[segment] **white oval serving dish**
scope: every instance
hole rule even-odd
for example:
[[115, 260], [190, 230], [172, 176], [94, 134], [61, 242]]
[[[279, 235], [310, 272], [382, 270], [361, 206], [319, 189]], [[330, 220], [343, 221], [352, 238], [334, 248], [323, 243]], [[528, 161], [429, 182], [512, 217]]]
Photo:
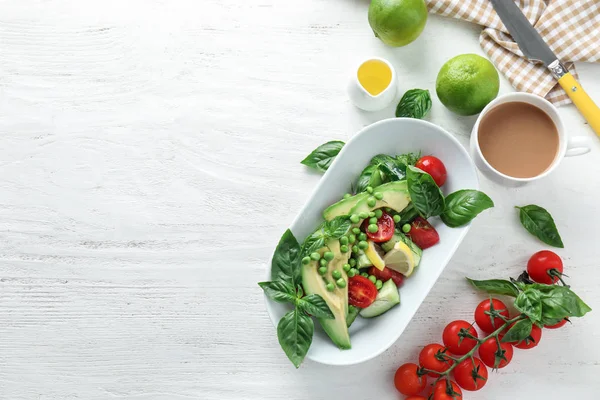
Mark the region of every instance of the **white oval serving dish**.
[[[301, 243], [322, 222], [322, 213], [325, 208], [339, 200], [346, 193], [373, 156], [380, 154], [396, 155], [408, 152], [420, 152], [424, 155], [433, 155], [443, 160], [448, 172], [448, 178], [442, 189], [446, 195], [460, 189], [478, 189], [478, 179], [476, 169], [466, 150], [452, 135], [436, 125], [422, 120], [403, 118], [394, 118], [380, 121], [364, 128], [347, 143], [324, 175], [308, 200], [289, 228]], [[377, 356], [390, 347], [401, 335], [465, 236], [470, 225], [459, 228], [449, 228], [437, 218], [431, 218], [430, 222], [434, 225], [440, 236], [440, 243], [424, 251], [421, 263], [412, 275], [406, 279], [400, 289], [401, 304], [379, 317], [368, 320], [358, 317], [350, 329], [352, 350], [340, 350], [333, 344], [315, 319], [315, 333], [307, 358], [320, 363], [331, 365], [350, 365], [360, 363]], [[282, 304], [274, 302], [265, 297], [268, 313], [275, 326], [288, 309]]]

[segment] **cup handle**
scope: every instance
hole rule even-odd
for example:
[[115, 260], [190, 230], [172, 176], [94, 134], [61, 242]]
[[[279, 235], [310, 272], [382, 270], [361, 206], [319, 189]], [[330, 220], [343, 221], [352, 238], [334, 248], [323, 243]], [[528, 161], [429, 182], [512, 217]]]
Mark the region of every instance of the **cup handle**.
[[582, 155], [587, 153], [591, 151], [590, 144], [590, 140], [586, 137], [580, 136], [578, 137], [569, 138], [567, 142], [567, 149], [565, 153], [565, 157], [569, 157]]

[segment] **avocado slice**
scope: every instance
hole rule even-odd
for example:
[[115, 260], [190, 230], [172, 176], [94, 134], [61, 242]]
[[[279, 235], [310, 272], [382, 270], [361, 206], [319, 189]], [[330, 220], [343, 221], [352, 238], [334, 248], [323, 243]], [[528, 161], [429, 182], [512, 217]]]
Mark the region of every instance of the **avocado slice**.
[[324, 218], [328, 221], [332, 220], [336, 217], [342, 215], [348, 215], [351, 209], [355, 207], [357, 203], [369, 196], [367, 192], [363, 192], [356, 195], [342, 200], [330, 206], [324, 210], [323, 214]]
[[350, 214], [358, 214], [362, 212], [370, 212], [377, 209], [387, 207], [399, 212], [405, 209], [410, 204], [410, 197], [408, 192], [406, 179], [401, 181], [395, 181], [378, 186], [375, 190], [383, 195], [382, 199], [376, 201], [375, 206], [371, 207], [368, 203], [371, 195], [369, 195], [357, 202], [355, 207], [350, 210]]
[[361, 310], [359, 314], [365, 318], [372, 318], [380, 315], [386, 312], [396, 305], [401, 303], [398, 289], [392, 279], [390, 279], [384, 283], [375, 300], [370, 306]]
[[395, 245], [398, 241], [402, 241], [410, 248], [414, 258], [415, 266], [416, 267], [418, 266], [422, 257], [422, 249], [417, 246], [410, 238], [398, 230], [395, 230], [394, 235], [390, 241], [386, 242], [381, 245], [382, 249], [386, 252], [389, 252]]
[[331, 251], [334, 255], [334, 259], [329, 262], [327, 272], [323, 277], [318, 273], [319, 263], [316, 261], [312, 261], [308, 264], [302, 266], [302, 285], [306, 294], [318, 294], [326, 301], [335, 318], [333, 319], [325, 319], [319, 318], [318, 320], [325, 331], [334, 343], [341, 349], [351, 349], [351, 344], [347, 325], [348, 307], [348, 284], [343, 289], [335, 285], [335, 289], [331, 292], [326, 289], [325, 278], [330, 282], [336, 283], [331, 275], [333, 270], [337, 270], [341, 273], [341, 277], [348, 283], [348, 277], [342, 266], [347, 263], [350, 256], [350, 252], [342, 253], [340, 249], [340, 245], [338, 240], [332, 239], [327, 242], [325, 247], [317, 251], [322, 255], [327, 251]]

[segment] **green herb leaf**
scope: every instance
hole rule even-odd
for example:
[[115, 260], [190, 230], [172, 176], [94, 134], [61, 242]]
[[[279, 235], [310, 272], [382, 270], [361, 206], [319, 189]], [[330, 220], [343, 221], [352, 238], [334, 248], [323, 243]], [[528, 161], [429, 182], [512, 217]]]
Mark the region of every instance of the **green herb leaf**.
[[358, 179], [356, 190], [357, 193], [364, 192], [369, 185], [374, 188], [384, 183], [384, 178], [383, 174], [380, 170], [378, 165], [374, 165], [370, 164], [362, 171]]
[[468, 278], [466, 278], [476, 289], [484, 291], [489, 294], [507, 295], [509, 296], [516, 297], [519, 295], [519, 291], [515, 285], [509, 281], [505, 280], [496, 279], [488, 280], [475, 280]]
[[306, 355], [311, 345], [314, 331], [314, 324], [312, 319], [303, 312], [295, 309], [285, 314], [279, 322], [277, 328], [278, 339], [281, 346], [287, 356], [297, 369], [299, 367]]
[[432, 106], [432, 103], [429, 91], [421, 89], [411, 89], [405, 93], [396, 108], [396, 117], [404, 117], [420, 119], [424, 118], [430, 110]]
[[535, 289], [528, 289], [523, 292], [519, 294], [514, 303], [515, 308], [522, 313], [528, 316], [533, 323], [540, 322], [542, 319], [542, 311], [541, 292]]
[[409, 166], [407, 169], [407, 178], [409, 194], [414, 205], [424, 219], [426, 219], [432, 216], [438, 216], [444, 211], [445, 205], [444, 197], [440, 189], [430, 175], [415, 167]]
[[519, 342], [527, 338], [531, 333], [533, 325], [532, 321], [528, 319], [524, 319], [515, 323], [508, 331], [504, 336], [501, 341], [504, 342]]
[[583, 317], [586, 313], [591, 311], [591, 308], [569, 288], [565, 286], [538, 284], [530, 284], [523, 293], [534, 292], [538, 292], [542, 311], [542, 323], [548, 325], [549, 320], [561, 320], [565, 318], [578, 317]]
[[310, 255], [310, 254], [319, 250], [325, 246], [325, 240], [327, 236], [324, 231], [323, 228], [319, 228], [319, 229], [307, 237], [304, 242], [302, 246], [302, 255], [305, 256]]
[[408, 167], [409, 166], [414, 166], [421, 157], [421, 153], [417, 153], [407, 153], [399, 155], [396, 158], [399, 167], [405, 174]]
[[337, 155], [338, 155], [345, 143], [341, 141], [331, 141], [321, 145], [311, 152], [301, 163], [307, 166], [322, 172], [326, 171], [329, 167]]
[[449, 227], [458, 227], [468, 223], [484, 210], [494, 206], [493, 201], [483, 192], [475, 190], [459, 190], [447, 196], [445, 200], [446, 205], [444, 211], [441, 216], [442, 221]]
[[383, 154], [381, 154], [374, 157], [371, 161], [371, 165], [377, 165], [380, 171], [383, 172], [385, 182], [394, 181], [405, 179], [406, 166], [401, 165], [401, 164], [396, 158]]
[[281, 281], [260, 282], [258, 284], [264, 291], [267, 296], [271, 299], [277, 302], [284, 303], [288, 302], [295, 303], [296, 297], [296, 293], [293, 287], [287, 282], [279, 280]]
[[316, 294], [312, 294], [304, 297], [302, 299], [298, 299], [297, 303], [297, 307], [302, 310], [311, 315], [317, 318], [334, 319], [335, 317], [324, 299], [320, 295]]
[[326, 223], [324, 230], [327, 237], [334, 239], [339, 239], [347, 233], [350, 228], [352, 224], [350, 220], [350, 216], [346, 215], [341, 215]]
[[514, 207], [520, 210], [520, 221], [527, 231], [548, 245], [560, 248], [564, 248], [563, 243], [552, 217], [548, 211], [543, 208], [536, 205], [528, 205], [523, 207]]
[[288, 282], [294, 287], [300, 282], [301, 274], [301, 267], [300, 246], [291, 231], [288, 229], [282, 236], [273, 256], [271, 265], [271, 278], [273, 281], [282, 280]]

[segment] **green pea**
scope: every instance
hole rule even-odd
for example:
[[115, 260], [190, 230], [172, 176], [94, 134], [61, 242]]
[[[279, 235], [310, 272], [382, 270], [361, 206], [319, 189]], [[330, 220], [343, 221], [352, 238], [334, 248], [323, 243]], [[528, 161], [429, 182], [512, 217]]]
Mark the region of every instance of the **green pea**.
[[365, 241], [361, 241], [358, 243], [358, 247], [360, 250], [364, 250], [368, 248], [368, 243]]
[[336, 285], [341, 288], [347, 287], [346, 286], [346, 281], [342, 278], [336, 280]]
[[370, 217], [368, 218], [372, 218], [376, 216], [375, 212], [369, 212], [368, 216]]
[[361, 232], [359, 228], [356, 227], [352, 229], [353, 234], [357, 235], [361, 233], [359, 232]]
[[320, 275], [325, 275], [327, 271], [327, 267], [325, 266], [318, 268], [318, 271]]
[[368, 213], [366, 212], [361, 212], [360, 214], [359, 212], [359, 217], [362, 219], [366, 219], [368, 217]]
[[388, 207], [385, 207], [385, 211], [388, 213], [391, 213], [392, 211], [392, 209]]
[[351, 267], [349, 263], [345, 263], [347, 264], [344, 264], [342, 268], [345, 272], [349, 272], [351, 269]]
[[329, 261], [333, 260], [335, 256], [333, 252], [328, 251], [324, 253], [323, 258], [328, 261]]
[[401, 219], [400, 215], [395, 215], [394, 214], [393, 219], [395, 223], [399, 223]]
[[381, 280], [377, 280], [375, 283], [375, 285], [378, 291], [379, 290], [381, 289], [383, 284]]
[[382, 200], [383, 199], [383, 195], [381, 192], [377, 192], [372, 195], [378, 200]]
[[370, 207], [375, 207], [376, 203], [376, 198], [372, 196], [370, 196], [367, 200], [367, 205]]
[[359, 241], [365, 241], [367, 240], [367, 236], [366, 234], [361, 232], [358, 237]]
[[362, 272], [364, 273], [359, 274], [362, 276], [366, 278], [370, 277], [369, 276], [368, 273]]
[[345, 194], [344, 194], [343, 198], [346, 199], [352, 196], [350, 195], [352, 194], [347, 193]]
[[369, 275], [368, 278], [371, 282], [375, 284], [377, 280], [377, 278], [373, 275]]
[[354, 253], [358, 253], [359, 249], [357, 245], [354, 245], [352, 248], [352, 252]]
[[371, 186], [367, 186], [366, 190], [368, 193], [372, 193], [373, 192], [373, 188]]
[[360, 220], [358, 215], [354, 214], [353, 213], [350, 217], [350, 221], [355, 224], [359, 222], [359, 220]]
[[354, 269], [352, 269], [348, 271], [348, 277], [352, 278], [352, 277], [356, 276], [356, 272], [355, 272], [356, 270]]
[[360, 273], [358, 269], [354, 268], [353, 267], [350, 271], [350, 273], [353, 273], [355, 275], [359, 275]]
[[340, 271], [338, 270], [333, 270], [332, 272], [332, 276], [334, 279], [338, 279], [342, 276]]
[[346, 245], [341, 245], [340, 247], [340, 251], [343, 253], [347, 253], [349, 250], [348, 246]]
[[409, 224], [404, 224], [402, 227], [402, 231], [405, 233], [409, 233], [411, 229], [411, 225]]
[[313, 260], [318, 261], [321, 257], [319, 253], [315, 252], [313, 252], [312, 254], [311, 252], [310, 258]]
[[331, 292], [334, 291], [335, 287], [333, 283], [327, 283], [326, 285], [326, 289]]
[[376, 209], [378, 210], [375, 210], [375, 217], [378, 219], [382, 217], [383, 213], [384, 212], [380, 209]]
[[378, 228], [377, 224], [369, 224], [367, 229], [370, 233], [374, 233], [378, 232]]
[[353, 234], [349, 234], [348, 236], [348, 240], [350, 244], [354, 244], [356, 240], [356, 236]]
[[348, 237], [344, 236], [343, 235], [340, 239], [340, 244], [345, 245], [349, 244], [348, 243]]
[[373, 217], [369, 219], [369, 223], [372, 224], [377, 224], [378, 220], [378, 218], [374, 217]]
[[357, 261], [355, 260], [357, 259], [351, 258], [349, 261], [350, 266], [352, 267], [356, 266]]
[[304, 257], [302, 260], [302, 264], [306, 265], [310, 263], [311, 259], [310, 257]]
[[324, 259], [322, 259], [318, 262], [320, 262], [320, 266], [322, 267], [326, 267], [328, 263], [328, 261]]

